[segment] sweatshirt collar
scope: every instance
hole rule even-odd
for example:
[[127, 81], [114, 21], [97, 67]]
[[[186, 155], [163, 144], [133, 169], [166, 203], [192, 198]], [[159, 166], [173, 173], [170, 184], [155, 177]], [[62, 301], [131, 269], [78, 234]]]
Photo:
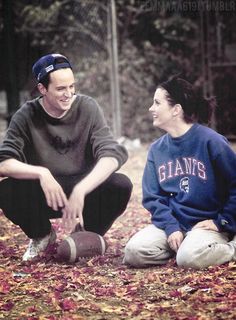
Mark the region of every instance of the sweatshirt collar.
[[178, 137], [171, 137], [171, 135], [169, 134], [167, 134], [168, 138], [169, 141], [173, 143], [179, 143], [184, 141], [187, 140], [191, 139], [193, 137], [196, 130], [199, 126], [199, 124], [198, 123], [194, 123], [188, 131], [184, 134]]

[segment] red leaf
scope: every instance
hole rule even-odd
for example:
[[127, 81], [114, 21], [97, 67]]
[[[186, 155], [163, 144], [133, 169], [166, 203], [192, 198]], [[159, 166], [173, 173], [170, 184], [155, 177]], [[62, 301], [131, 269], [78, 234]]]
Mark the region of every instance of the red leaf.
[[14, 307], [14, 303], [10, 301], [6, 302], [8, 303], [3, 304], [0, 308], [0, 310], [9, 311]]
[[5, 294], [9, 293], [11, 288], [10, 285], [7, 281], [3, 280], [2, 282], [1, 280], [0, 287], [0, 293]]
[[174, 298], [177, 298], [182, 296], [182, 293], [181, 292], [177, 290], [174, 290], [170, 292], [170, 296]]
[[66, 311], [75, 310], [77, 306], [77, 304], [73, 299], [67, 298], [63, 300], [59, 303], [59, 304], [62, 310]]

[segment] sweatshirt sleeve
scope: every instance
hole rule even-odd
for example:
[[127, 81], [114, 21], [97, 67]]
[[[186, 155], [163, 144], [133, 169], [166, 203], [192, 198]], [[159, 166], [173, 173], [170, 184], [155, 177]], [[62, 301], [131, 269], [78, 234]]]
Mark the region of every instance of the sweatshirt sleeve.
[[119, 166], [117, 170], [126, 162], [128, 158], [128, 154], [126, 149], [115, 140], [108, 125], [106, 121], [102, 110], [99, 105], [96, 105], [97, 109], [95, 115], [94, 122], [91, 131], [91, 139], [90, 139], [92, 146], [94, 157], [98, 160], [103, 157], [113, 157], [117, 159]]
[[173, 215], [172, 211], [169, 206], [169, 201], [168, 196], [160, 187], [155, 168], [155, 164], [152, 158], [152, 154], [150, 149], [148, 157], [144, 171], [142, 183], [143, 195], [143, 206], [151, 213], [152, 217], [151, 219], [153, 224], [157, 227], [165, 231], [168, 237], [172, 233], [176, 231], [181, 231], [179, 223]]
[[5, 135], [2, 145], [0, 147], [0, 162], [12, 158], [14, 158], [20, 161], [25, 162], [26, 162], [26, 159], [24, 151], [28, 140], [28, 136], [26, 131], [26, 122], [22, 113], [23, 112], [16, 112], [13, 116], [10, 123]]
[[225, 190], [226, 196], [223, 208], [219, 211], [218, 216], [214, 221], [220, 231], [224, 231], [232, 233], [236, 233], [236, 155], [234, 151], [230, 147], [226, 141], [221, 145], [218, 144], [218, 149], [219, 151], [218, 155], [214, 161], [216, 176], [220, 173], [221, 179], [223, 183], [219, 188], [228, 188]]

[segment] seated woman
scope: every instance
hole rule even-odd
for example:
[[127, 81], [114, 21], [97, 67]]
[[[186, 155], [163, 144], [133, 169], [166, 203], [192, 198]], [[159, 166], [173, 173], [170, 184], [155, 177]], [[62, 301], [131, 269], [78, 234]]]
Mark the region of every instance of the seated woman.
[[173, 77], [172, 79], [159, 85], [155, 93], [153, 104], [149, 109], [153, 118], [153, 125], [166, 131], [166, 133], [152, 144], [149, 150], [143, 177], [143, 205], [151, 214], [151, 224], [134, 235], [126, 245], [124, 263], [137, 267], [144, 267], [164, 264], [176, 254], [176, 261], [179, 266], [199, 269], [214, 265], [219, 265], [236, 259], [236, 155], [229, 145], [225, 137], [199, 123], [207, 123], [211, 117], [214, 106], [214, 101], [205, 99], [198, 95], [190, 83], [178, 77]]

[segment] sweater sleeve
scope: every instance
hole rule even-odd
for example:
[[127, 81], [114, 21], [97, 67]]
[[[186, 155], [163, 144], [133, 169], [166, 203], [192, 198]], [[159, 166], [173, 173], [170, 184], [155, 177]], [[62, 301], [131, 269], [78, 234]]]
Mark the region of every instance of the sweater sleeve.
[[113, 157], [117, 159], [119, 166], [117, 170], [126, 162], [128, 158], [128, 154], [126, 149], [115, 140], [108, 125], [106, 121], [102, 110], [99, 105], [95, 105], [97, 106], [97, 110], [95, 114], [94, 122], [91, 131], [91, 136], [90, 140], [92, 147], [93, 152], [95, 159], [99, 160], [100, 158], [105, 157]]
[[27, 162], [26, 159], [24, 151], [28, 140], [29, 138], [27, 134], [26, 123], [25, 118], [20, 110], [14, 114], [12, 118], [8, 128], [6, 132], [5, 137], [1, 146], [0, 147], [0, 162], [12, 158], [14, 158], [18, 160], [23, 162]]
[[220, 152], [214, 161], [216, 174], [220, 174], [222, 178], [221, 180], [224, 184], [218, 187], [222, 188], [228, 188], [225, 190], [226, 196], [223, 208], [219, 211], [218, 216], [214, 221], [220, 231], [224, 231], [232, 233], [236, 233], [236, 155], [234, 151], [230, 147], [226, 141], [225, 141], [222, 146], [217, 145], [219, 149], [220, 147]]
[[181, 231], [179, 223], [173, 215], [171, 208], [169, 206], [169, 201], [168, 196], [161, 188], [159, 184], [155, 168], [155, 164], [152, 158], [151, 151], [149, 151], [147, 162], [144, 171], [142, 183], [143, 195], [143, 206], [151, 213], [152, 217], [151, 219], [153, 224], [157, 227], [165, 231], [168, 237], [172, 233], [176, 231]]

